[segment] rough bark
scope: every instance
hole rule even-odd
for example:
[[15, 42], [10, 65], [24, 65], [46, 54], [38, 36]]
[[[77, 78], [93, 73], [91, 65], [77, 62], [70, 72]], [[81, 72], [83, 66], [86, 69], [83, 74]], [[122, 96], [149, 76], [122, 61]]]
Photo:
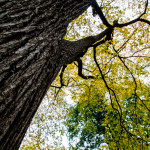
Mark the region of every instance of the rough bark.
[[96, 41], [104, 37], [106, 33], [110, 30], [109, 28], [97, 36], [85, 38], [84, 40], [73, 42], [62, 40], [66, 32], [67, 27], [70, 22], [85, 11], [90, 6], [90, 0], [19, 0], [15, 0], [11, 1], [7, 0], [1, 0], [0, 3], [0, 150], [14, 150], [18, 149], [23, 138], [30, 123], [48, 88], [57, 75], [61, 67], [65, 64], [71, 63], [78, 54]]

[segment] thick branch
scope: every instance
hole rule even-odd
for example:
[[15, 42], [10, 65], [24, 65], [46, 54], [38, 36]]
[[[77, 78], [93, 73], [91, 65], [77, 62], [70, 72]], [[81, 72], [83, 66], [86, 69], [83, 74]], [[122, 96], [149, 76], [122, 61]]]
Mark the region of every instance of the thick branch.
[[79, 58], [77, 58], [78, 66], [78, 74], [81, 78], [86, 79], [90, 79], [88, 78], [94, 79], [94, 77], [92, 76], [86, 76], [82, 73], [83, 67], [82, 68], [83, 64], [82, 66], [82, 60]]
[[[83, 39], [77, 41], [73, 41], [63, 40], [62, 43], [62, 56], [64, 56], [63, 60], [62, 61], [63, 65], [73, 63], [71, 62], [75, 61], [76, 57], [80, 55], [85, 50], [93, 45], [93, 44], [102, 39], [106, 36], [106, 37], [112, 33], [113, 27], [111, 26], [109, 27], [99, 34], [95, 36], [90, 36]], [[70, 57], [67, 56], [69, 55]], [[72, 57], [73, 56], [75, 57]]]
[[106, 25], [107, 27], [111, 26], [105, 17], [101, 9], [97, 3], [96, 0], [92, 0], [92, 1], [91, 5], [99, 16], [105, 26]]

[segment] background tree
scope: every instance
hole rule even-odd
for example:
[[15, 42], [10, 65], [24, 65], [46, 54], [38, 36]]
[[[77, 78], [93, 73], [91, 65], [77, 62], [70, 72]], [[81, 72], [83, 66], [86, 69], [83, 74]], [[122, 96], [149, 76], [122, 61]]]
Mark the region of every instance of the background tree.
[[97, 89], [92, 89], [90, 86], [90, 94], [86, 94], [89, 92], [87, 91], [85, 91], [81, 96], [79, 100], [75, 106], [70, 107], [70, 108], [67, 114], [66, 123], [68, 134], [67, 134], [69, 138], [69, 143], [75, 147], [75, 149], [80, 149], [84, 148], [85, 149], [90, 149], [92, 150], [101, 146], [99, 145], [104, 142], [104, 138], [103, 137], [105, 133], [105, 127], [104, 127], [102, 122], [103, 122], [105, 117], [106, 109], [105, 110], [106, 105], [103, 99], [104, 97], [100, 95], [101, 94], [95, 91]]
[[[124, 123], [124, 129], [120, 124], [120, 118], [119, 113], [113, 110], [110, 102], [108, 98], [106, 92], [105, 94], [101, 92], [103, 87], [101, 85], [97, 86], [92, 86], [101, 83], [96, 81], [93, 85], [85, 89], [76, 105], [70, 108], [67, 117], [67, 121], [66, 125], [68, 130], [69, 141], [71, 145], [72, 145], [77, 149], [96, 149], [100, 148], [101, 144], [105, 144], [105, 146], [111, 150], [120, 149], [149, 149], [149, 135], [150, 131], [149, 122], [149, 114], [146, 110], [142, 105], [138, 103], [135, 109], [135, 99], [132, 93], [126, 93], [122, 95], [122, 100], [120, 103], [122, 110], [122, 116]], [[149, 98], [149, 90], [149, 86], [141, 85], [145, 87], [145, 96], [142, 92], [142, 96]]]
[[[115, 67], [114, 60], [119, 59], [121, 64], [128, 73], [128, 77], [133, 79], [134, 86], [134, 94], [139, 101], [141, 101], [145, 108], [149, 111], [149, 109], [144, 102], [137, 94], [138, 86], [132, 68], [136, 67], [124, 62], [131, 57], [135, 57], [136, 54], [142, 50], [131, 50], [131, 56], [121, 55], [124, 49], [130, 38], [126, 34], [130, 32], [127, 27], [138, 22], [144, 22], [144, 24], [150, 24], [145, 15], [147, 9], [148, 3], [141, 5], [143, 9], [138, 9], [141, 11], [136, 19], [126, 21], [121, 18], [118, 22], [111, 18], [107, 19], [98, 5], [95, 0], [69, 1], [51, 1], [39, 0], [37, 1], [0, 1], [1, 11], [0, 21], [1, 25], [0, 30], [1, 34], [0, 45], [0, 63], [1, 67], [0, 74], [0, 101], [0, 111], [1, 115], [0, 120], [0, 144], [1, 149], [18, 149], [26, 131], [32, 119], [48, 88], [57, 75], [62, 66], [64, 66], [60, 75], [61, 79], [61, 85], [59, 89], [66, 84], [63, 80], [63, 74], [67, 64], [69, 64], [76, 60], [78, 63], [78, 74], [83, 78], [93, 78], [93, 76], [85, 76], [82, 71], [82, 61], [80, 57], [84, 56], [90, 46], [94, 48], [94, 60], [97, 67], [96, 71], [102, 79], [106, 88], [110, 95], [111, 103], [115, 103], [113, 108], [117, 111], [120, 117], [120, 122], [122, 126], [122, 121], [121, 108], [119, 104], [120, 95], [117, 95], [117, 90], [113, 85], [113, 81], [118, 82], [121, 80], [113, 80], [116, 78], [111, 78], [113, 73], [117, 72], [111, 68], [112, 63]], [[74, 42], [62, 39], [66, 35], [66, 30], [69, 22], [84, 12], [91, 4], [94, 9], [94, 13], [98, 14], [103, 24], [106, 28], [99, 34], [96, 36], [90, 36]], [[105, 56], [109, 56], [106, 62], [110, 60], [104, 68], [98, 64], [97, 58], [98, 46], [106, 43], [111, 44], [110, 42], [113, 38], [112, 48], [108, 50]], [[134, 43], [131, 48], [135, 46], [137, 42], [140, 49], [143, 48], [142, 54], [146, 55], [144, 60], [148, 65], [149, 61], [145, 51], [148, 49], [147, 43], [148, 43], [147, 36], [148, 26], [143, 26], [137, 33], [140, 35], [143, 31], [144, 35], [141, 36], [139, 41]], [[123, 41], [120, 43], [120, 39], [114, 38], [119, 35], [119, 33], [127, 36], [127, 41]], [[109, 74], [104, 71], [112, 69]], [[113, 34], [114, 29], [118, 30], [118, 32]], [[122, 45], [121, 47], [118, 47], [118, 43]], [[133, 26], [132, 32], [133, 30], [136, 26]]]

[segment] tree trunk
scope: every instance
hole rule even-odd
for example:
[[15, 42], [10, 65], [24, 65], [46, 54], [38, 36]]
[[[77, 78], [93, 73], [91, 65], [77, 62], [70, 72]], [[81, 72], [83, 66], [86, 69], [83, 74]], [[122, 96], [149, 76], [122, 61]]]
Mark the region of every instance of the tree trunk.
[[50, 85], [57, 75], [62, 65], [67, 64], [66, 59], [72, 57], [71, 60], [76, 56], [76, 52], [71, 52], [63, 51], [65, 44], [62, 39], [66, 32], [69, 22], [84, 12], [90, 5], [89, 0], [15, 0], [11, 1], [7, 0], [0, 0], [0, 150], [14, 150], [19, 149], [20, 144], [33, 117], [44, 96]]

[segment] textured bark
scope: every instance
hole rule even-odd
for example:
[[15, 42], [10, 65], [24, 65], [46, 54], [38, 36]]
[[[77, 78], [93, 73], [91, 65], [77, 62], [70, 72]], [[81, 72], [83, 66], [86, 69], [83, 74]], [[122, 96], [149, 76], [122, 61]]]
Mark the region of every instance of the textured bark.
[[79, 53], [81, 53], [84, 49], [105, 36], [110, 29], [109, 28], [97, 36], [89, 37], [79, 41], [73, 42], [62, 40], [66, 32], [67, 27], [70, 22], [85, 11], [90, 5], [90, 0], [19, 0], [15, 0], [11, 1], [7, 0], [0, 0], [0, 150], [14, 150], [18, 149], [28, 127], [48, 88], [57, 75], [61, 67], [65, 64], [71, 63]]
[[61, 67], [65, 62], [63, 58], [67, 58], [69, 55], [62, 58], [61, 50], [61, 42], [64, 35], [65, 35], [68, 23], [81, 14], [86, 10], [89, 5], [88, 0], [56, 0], [15, 0], [11, 1], [7, 0], [1, 0], [0, 3], [0, 150], [14, 150], [18, 149], [26, 131], [40, 103], [48, 88], [58, 73]]

